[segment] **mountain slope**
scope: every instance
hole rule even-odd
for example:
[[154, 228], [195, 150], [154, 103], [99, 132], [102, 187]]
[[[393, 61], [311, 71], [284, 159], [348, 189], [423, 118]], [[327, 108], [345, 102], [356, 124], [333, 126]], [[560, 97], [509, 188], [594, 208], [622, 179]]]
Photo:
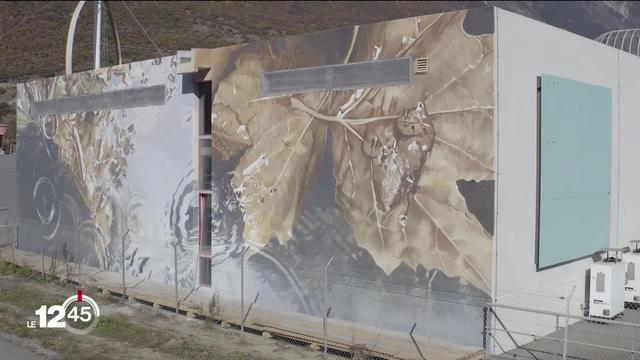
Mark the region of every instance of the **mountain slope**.
[[[527, 1], [496, 1], [370, 2], [199, 2], [127, 2], [108, 2], [118, 27], [123, 51], [123, 61], [128, 62], [172, 54], [181, 49], [216, 47], [287, 35], [298, 34], [380, 21], [482, 6], [497, 6], [591, 38], [609, 30], [640, 27], [640, 4], [631, 1], [617, 2], [585, 2], [561, 1], [549, 2]], [[48, 2], [23, 1], [19, 2], [0, 2], [0, 83], [48, 76], [64, 73], [64, 54], [69, 21], [77, 2], [73, 1]], [[74, 52], [74, 72], [91, 68], [92, 7], [88, 2], [79, 21], [76, 33]], [[0, 98], [0, 103], [10, 103], [0, 113], [0, 121], [13, 121], [15, 110], [8, 100], [14, 92], [9, 86]], [[116, 58], [113, 46], [109, 45], [103, 56], [107, 64], [113, 64]], [[146, 37], [134, 19], [132, 13], [149, 34], [151, 41]], [[105, 26], [105, 43], [110, 44], [112, 35]]]
[[[497, 6], [591, 38], [609, 30], [638, 26], [640, 22], [640, 5], [633, 2], [493, 2], [438, 1], [434, 2], [240, 2], [127, 2], [128, 9], [120, 2], [109, 2], [119, 28], [125, 61], [133, 61], [155, 57], [159, 55], [133, 19], [129, 10], [134, 14], [164, 55], [193, 47], [216, 47], [285, 35], [296, 34], [412, 16], [489, 5]], [[3, 20], [0, 24], [0, 35], [19, 25], [14, 31], [0, 40], [0, 81], [36, 75], [50, 75], [64, 70], [64, 50], [69, 19], [77, 2], [67, 1], [48, 5], [41, 2], [0, 2], [0, 10]], [[87, 5], [79, 22], [75, 50], [75, 70], [90, 68], [91, 48], [92, 7]], [[107, 55], [109, 61], [114, 62], [114, 52], [112, 47]], [[34, 16], [24, 24], [20, 24], [26, 16]]]

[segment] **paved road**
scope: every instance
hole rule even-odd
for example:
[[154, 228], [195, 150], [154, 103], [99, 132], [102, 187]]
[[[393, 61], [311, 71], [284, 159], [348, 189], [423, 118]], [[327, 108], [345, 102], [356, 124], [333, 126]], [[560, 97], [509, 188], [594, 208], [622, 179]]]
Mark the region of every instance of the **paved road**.
[[0, 333], [0, 360], [46, 360], [47, 358], [20, 344], [16, 341], [14, 343], [14, 337], [7, 335], [3, 333]]

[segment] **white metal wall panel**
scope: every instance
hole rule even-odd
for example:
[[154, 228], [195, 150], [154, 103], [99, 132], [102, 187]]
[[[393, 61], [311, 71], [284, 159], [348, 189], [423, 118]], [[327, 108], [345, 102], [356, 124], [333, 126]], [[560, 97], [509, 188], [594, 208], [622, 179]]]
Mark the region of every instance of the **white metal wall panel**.
[[627, 246], [628, 241], [634, 239], [640, 239], [640, 163], [637, 158], [640, 153], [640, 104], [640, 57], [623, 52], [619, 52], [620, 71], [620, 160], [619, 205], [619, 216], [618, 220], [619, 234], [619, 246]]
[[[496, 117], [498, 152], [496, 159], [497, 185], [495, 252], [494, 270], [496, 275], [493, 292], [497, 302], [553, 311], [564, 311], [566, 304], [560, 297], [566, 297], [573, 286], [577, 286], [570, 310], [575, 314], [580, 313], [579, 305], [584, 297], [584, 275], [592, 260], [586, 259], [538, 272], [535, 265], [536, 225], [537, 119], [536, 78], [544, 73], [611, 88], [612, 92], [612, 168], [617, 169], [618, 96], [617, 50], [594, 41], [497, 8], [496, 65]], [[522, 324], [528, 324], [530, 332], [542, 332], [549, 327], [538, 319], [520, 315], [510, 314], [502, 319], [505, 323], [522, 328]], [[617, 245], [617, 171], [612, 172], [611, 245]], [[511, 342], [505, 338], [499, 337], [503, 346], [511, 346]]]

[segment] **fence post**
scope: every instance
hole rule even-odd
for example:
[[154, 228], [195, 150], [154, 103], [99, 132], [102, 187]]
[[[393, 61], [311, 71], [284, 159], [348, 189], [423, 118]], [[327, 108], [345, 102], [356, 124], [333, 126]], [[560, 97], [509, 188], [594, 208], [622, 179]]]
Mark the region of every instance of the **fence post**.
[[[554, 336], [557, 336], [557, 333], [559, 329], [559, 315], [556, 314], [555, 317], [555, 329], [556, 335]], [[553, 350], [554, 356], [555, 357], [559, 356], [558, 355], [557, 351], [558, 351], [557, 347], [554, 346], [554, 352]], [[558, 342], [559, 342], [559, 340], [555, 341]]]
[[327, 352], [327, 348], [328, 344], [327, 337], [327, 321], [330, 314], [331, 308], [328, 304], [328, 269], [334, 260], [335, 256], [333, 256], [327, 263], [324, 268], [323, 277], [323, 352], [326, 356]]
[[431, 359], [425, 358], [418, 344], [413, 335], [413, 333], [417, 325], [418, 324], [414, 322], [411, 329], [409, 333], [409, 335], [414, 345], [414, 346], [420, 357], [420, 359], [425, 360], [429, 360]]
[[243, 251], [241, 257], [241, 287], [240, 291], [241, 299], [241, 318], [240, 316], [241, 322], [241, 330], [243, 334], [244, 332], [244, 261], [246, 253], [249, 249], [249, 247], [246, 247]]
[[327, 321], [332, 309], [330, 305], [326, 311], [327, 312], [323, 312], [323, 357], [327, 354], [328, 350], [327, 326]]
[[427, 290], [427, 341], [426, 358], [431, 360], [431, 324], [432, 302], [432, 284], [435, 278], [436, 273], [433, 271], [429, 278]]
[[563, 355], [561, 359], [566, 360], [567, 352], [568, 333], [569, 323], [570, 303], [572, 298], [575, 291], [576, 286], [573, 286], [572, 290], [567, 298], [566, 308], [565, 327], [563, 345]]
[[247, 319], [254, 304], [256, 304], [259, 297], [260, 292], [257, 292], [257, 293], [253, 301], [250, 303], [248, 308], [242, 320], [242, 325], [244, 328], [244, 325]]
[[[2, 244], [0, 244], [3, 248], [6, 244], [4, 243], [5, 241], [5, 235], [6, 237], [5, 229], [7, 229], [9, 224], [9, 219], [8, 208], [0, 208], [0, 214], [1, 216], [4, 220], [4, 227], [2, 233]], [[12, 242], [13, 238], [12, 234], [11, 233], [10, 236]], [[12, 228], [8, 228], [11, 230], [12, 232]]]
[[482, 332], [483, 338], [483, 347], [484, 351], [483, 360], [487, 360], [488, 356], [489, 348], [487, 339], [489, 330], [488, 327], [488, 311], [487, 306], [489, 305], [485, 305], [483, 308], [483, 334]]
[[80, 289], [83, 289], [82, 274], [82, 270], [81, 266], [82, 262], [82, 257], [80, 256], [80, 252], [78, 249], [78, 244], [80, 240], [80, 235], [78, 231], [79, 230], [78, 228], [74, 228], [73, 232], [74, 248], [74, 261], [77, 261], [78, 265], [78, 282]]
[[42, 270], [42, 279], [44, 283], [45, 277], [45, 264], [44, 266], [45, 260], [44, 261], [45, 251], [45, 241], [44, 234], [42, 228], [41, 229], [41, 250], [42, 256], [41, 254]]
[[13, 237], [12, 238], [12, 249], [11, 247], [12, 255], [12, 263], [15, 264], [15, 249], [17, 245], [18, 241], [18, 224], [15, 224], [14, 230], [15, 232]]
[[129, 233], [129, 230], [127, 230], [121, 239], [122, 249], [122, 299], [126, 299], [125, 273], [126, 269], [125, 262], [125, 239]]
[[174, 279], [175, 297], [176, 307], [174, 312], [179, 313], [179, 307], [178, 284], [178, 269], [177, 252], [177, 248], [178, 244], [177, 239], [173, 246], [174, 250]]
[[632, 360], [634, 360], [636, 359], [635, 348], [636, 339], [637, 331], [636, 332], [637, 328], [635, 326], [633, 329], [632, 341], [632, 345], [631, 349], [632, 353]]
[[81, 290], [83, 288], [81, 268], [81, 259], [78, 259], [78, 282]]
[[64, 267], [65, 275], [65, 283], [66, 285], [69, 281], [70, 273], [69, 269], [68, 256], [68, 234], [65, 234], [65, 241], [63, 244]]

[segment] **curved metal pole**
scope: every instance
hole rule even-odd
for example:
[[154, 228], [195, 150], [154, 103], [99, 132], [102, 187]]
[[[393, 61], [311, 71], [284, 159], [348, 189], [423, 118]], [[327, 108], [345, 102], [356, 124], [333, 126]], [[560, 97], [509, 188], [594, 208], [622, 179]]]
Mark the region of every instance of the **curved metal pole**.
[[[625, 51], [624, 46], [626, 38], [629, 33], [629, 31], [625, 31], [625, 33], [622, 39], [621, 47], [620, 50]], [[630, 49], [630, 46], [629, 47]]]
[[79, 15], [86, 1], [80, 1], [76, 7], [72, 16], [68, 32], [66, 47], [65, 60], [65, 72], [68, 76], [72, 73], [72, 61], [73, 47], [73, 43], [75, 32], [76, 27]]
[[118, 65], [121, 65], [122, 63], [121, 47], [119, 35], [115, 21], [111, 10], [110, 5], [108, 2], [104, 1], [103, 4], [106, 8], [109, 21], [112, 31], [114, 35], [114, 39], [116, 47], [116, 54], [118, 61]]
[[104, 8], [100, 1], [93, 1], [93, 18], [92, 45], [93, 61], [93, 69], [99, 69], [101, 66], [101, 52], [102, 48], [101, 44], [102, 40], [102, 15]]
[[617, 30], [616, 35], [614, 39], [612, 47], [613, 46], [615, 49], [616, 47], [617, 39], [620, 33], [620, 31], [618, 31]]
[[[75, 9], [70, 22], [66, 44], [65, 63], [65, 74], [70, 75], [73, 71], [72, 65], [73, 49], [73, 45], [76, 27], [80, 13], [87, 1], [79, 1], [79, 2]], [[109, 22], [114, 34], [118, 64], [122, 64], [121, 49], [120, 41], [116, 25], [111, 11], [107, 2], [102, 2], [105, 7], [109, 10], [108, 12]]]
[[611, 33], [613, 33], [613, 31], [609, 31], [609, 33], [607, 35], [607, 40], [605, 40], [604, 44], [607, 45], [609, 45], [609, 40], [611, 37]]

